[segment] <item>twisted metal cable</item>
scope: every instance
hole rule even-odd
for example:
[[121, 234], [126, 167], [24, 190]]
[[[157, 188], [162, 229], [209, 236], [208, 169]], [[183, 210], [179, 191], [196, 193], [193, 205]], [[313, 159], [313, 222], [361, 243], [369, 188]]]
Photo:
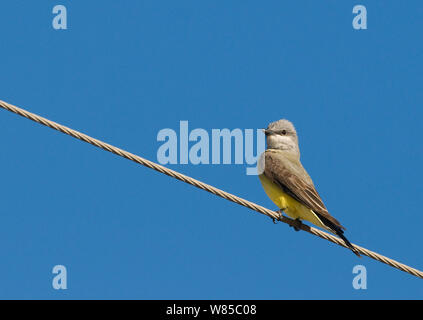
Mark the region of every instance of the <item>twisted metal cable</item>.
[[[278, 211], [273, 211], [264, 207], [229, 193], [185, 175], [143, 158], [121, 149], [96, 139], [72, 129], [22, 109], [0, 100], [0, 107], [16, 114], [63, 133], [120, 156], [152, 169], [179, 180], [223, 198], [246, 207], [250, 209], [263, 214], [274, 220], [278, 220], [293, 226], [298, 226], [296, 221], [282, 215]], [[423, 272], [382, 255], [359, 246], [353, 244], [354, 248], [361, 254], [415, 276], [423, 279]], [[323, 231], [309, 226], [303, 223], [298, 227], [302, 230], [341, 246], [348, 248], [342, 239]]]

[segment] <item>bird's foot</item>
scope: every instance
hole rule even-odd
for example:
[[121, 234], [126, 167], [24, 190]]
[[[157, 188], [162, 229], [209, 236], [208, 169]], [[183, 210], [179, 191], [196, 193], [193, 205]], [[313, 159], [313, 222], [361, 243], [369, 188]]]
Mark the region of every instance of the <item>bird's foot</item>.
[[298, 232], [299, 231], [301, 230], [302, 223], [300, 219], [298, 217], [297, 220], [296, 218], [291, 226], [295, 229], [294, 230]]
[[287, 208], [281, 208], [283, 209], [278, 209], [280, 210], [276, 211], [278, 213], [278, 217], [277, 219], [273, 218], [272, 219], [274, 224], [276, 224], [276, 220], [281, 221], [282, 221], [283, 216], [282, 212]]
[[278, 209], [280, 210], [276, 211], [278, 215], [279, 216], [275, 219], [276, 218], [272, 218], [274, 224], [276, 224], [276, 220], [281, 221], [282, 221], [283, 216], [282, 212], [287, 208], [281, 208], [283, 209]]

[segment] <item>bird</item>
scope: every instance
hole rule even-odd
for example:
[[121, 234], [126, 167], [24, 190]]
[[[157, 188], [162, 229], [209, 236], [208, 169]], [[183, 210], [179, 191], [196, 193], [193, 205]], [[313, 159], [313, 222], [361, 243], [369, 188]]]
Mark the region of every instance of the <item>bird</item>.
[[294, 229], [299, 232], [301, 224], [301, 220], [305, 220], [338, 236], [342, 239], [347, 247], [360, 258], [360, 254], [344, 235], [345, 227], [335, 218], [329, 213], [314, 185], [312, 180], [300, 161], [300, 152], [297, 132], [294, 126], [289, 120], [283, 119], [271, 123], [263, 130], [266, 137], [267, 147], [265, 151], [261, 154], [258, 163], [258, 175], [261, 183], [267, 195], [279, 208], [279, 213], [285, 212], [287, 215], [295, 220]]

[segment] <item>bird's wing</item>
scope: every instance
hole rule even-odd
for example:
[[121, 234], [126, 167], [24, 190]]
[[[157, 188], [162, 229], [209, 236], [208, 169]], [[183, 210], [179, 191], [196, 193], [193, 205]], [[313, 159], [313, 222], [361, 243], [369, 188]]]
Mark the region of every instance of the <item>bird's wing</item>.
[[[330, 215], [308, 175], [302, 167], [297, 170], [293, 170], [292, 165], [290, 165], [278, 154], [271, 152], [266, 152], [265, 157], [265, 163], [264, 174], [275, 183], [281, 187], [283, 191], [299, 202], [304, 205], [323, 218], [322, 220], [328, 220], [330, 225], [334, 224], [338, 228], [345, 229], [335, 218]], [[305, 174], [305, 178], [301, 178], [301, 173]]]

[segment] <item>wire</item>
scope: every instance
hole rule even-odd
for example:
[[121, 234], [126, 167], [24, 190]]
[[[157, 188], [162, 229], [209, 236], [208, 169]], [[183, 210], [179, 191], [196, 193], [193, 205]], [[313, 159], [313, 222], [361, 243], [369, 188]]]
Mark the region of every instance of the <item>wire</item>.
[[[233, 202], [270, 217], [271, 219], [281, 221], [290, 225], [298, 227], [296, 221], [281, 215], [278, 211], [273, 211], [264, 207], [229, 193], [185, 175], [148, 160], [136, 155], [111, 145], [91, 137], [87, 135], [42, 117], [0, 100], [0, 107], [11, 112], [68, 135], [110, 152], [174, 178]], [[392, 259], [362, 247], [353, 244], [353, 247], [361, 254], [415, 276], [423, 279], [423, 272]], [[302, 230], [346, 248], [348, 248], [345, 244], [342, 239], [330, 234], [302, 223], [299, 227]]]

